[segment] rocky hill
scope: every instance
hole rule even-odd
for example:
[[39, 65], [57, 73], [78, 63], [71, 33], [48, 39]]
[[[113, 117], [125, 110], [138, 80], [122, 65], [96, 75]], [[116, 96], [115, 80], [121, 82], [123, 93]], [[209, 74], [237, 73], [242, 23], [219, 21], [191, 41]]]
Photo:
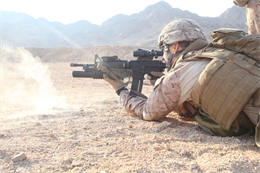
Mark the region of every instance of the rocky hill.
[[83, 47], [107, 45], [127, 45], [150, 46], [156, 45], [158, 36], [163, 27], [168, 23], [177, 18], [189, 18], [198, 22], [202, 27], [207, 38], [210, 39], [210, 33], [214, 30], [222, 27], [239, 28], [247, 31], [245, 10], [246, 9], [234, 6], [226, 11], [218, 17], [202, 17], [188, 11], [183, 11], [177, 8], [172, 8], [167, 2], [161, 1], [149, 6], [141, 12], [130, 15], [117, 15], [109, 19], [100, 25], [95, 25], [87, 21], [80, 21], [67, 25], [57, 22], [50, 22], [45, 19], [41, 18], [36, 19], [26, 14], [13, 12], [2, 11], [0, 18], [2, 25], [2, 41], [3, 45], [29, 47]]
[[[111, 46], [102, 46], [80, 47], [82, 48], [76, 47], [68, 47], [46, 48], [38, 48], [34, 47], [26, 48], [34, 57], [39, 57], [43, 63], [58, 63], [62, 62], [62, 63], [66, 62], [67, 63], [71, 62], [78, 63], [94, 63], [94, 58], [96, 53], [99, 57], [106, 56], [113, 56], [115, 55], [122, 60], [132, 60], [137, 58], [133, 56], [133, 51], [138, 49], [140, 48], [149, 50], [154, 49], [158, 48], [157, 47], [147, 46], [115, 46], [109, 45]], [[6, 61], [9, 62], [14, 62], [13, 58]]]

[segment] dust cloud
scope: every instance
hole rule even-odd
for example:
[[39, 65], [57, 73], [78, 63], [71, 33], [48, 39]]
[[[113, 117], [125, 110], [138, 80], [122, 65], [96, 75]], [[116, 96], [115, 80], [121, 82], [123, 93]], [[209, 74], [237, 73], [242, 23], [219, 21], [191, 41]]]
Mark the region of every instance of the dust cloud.
[[0, 49], [1, 67], [1, 96], [0, 100], [1, 106], [1, 118], [13, 118], [19, 116], [23, 116], [35, 114], [48, 113], [57, 110], [66, 108], [66, 104], [61, 96], [57, 95], [56, 89], [53, 86], [53, 82], [50, 77], [51, 75], [47, 65], [42, 63], [40, 57], [35, 57], [27, 50], [23, 48], [3, 47]]

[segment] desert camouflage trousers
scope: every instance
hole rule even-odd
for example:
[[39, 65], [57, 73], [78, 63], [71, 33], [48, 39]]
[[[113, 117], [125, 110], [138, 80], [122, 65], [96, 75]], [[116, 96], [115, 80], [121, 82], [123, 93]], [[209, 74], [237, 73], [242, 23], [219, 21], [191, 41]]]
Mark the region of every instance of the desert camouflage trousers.
[[247, 33], [256, 35], [260, 34], [260, 0], [249, 0], [248, 4], [247, 5], [247, 9], [246, 13], [247, 17], [247, 21], [246, 25], [247, 24], [249, 28]]

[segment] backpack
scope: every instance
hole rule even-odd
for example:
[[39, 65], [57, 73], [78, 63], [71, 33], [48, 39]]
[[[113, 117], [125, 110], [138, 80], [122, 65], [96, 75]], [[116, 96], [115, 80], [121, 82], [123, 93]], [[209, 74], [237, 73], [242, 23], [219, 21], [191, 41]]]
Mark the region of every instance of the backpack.
[[260, 35], [257, 36], [253, 35], [247, 35], [244, 31], [237, 29], [230, 29], [222, 28], [215, 31], [211, 34], [212, 38], [212, 43], [213, 47], [224, 48], [247, 55], [250, 58], [258, 62], [259, 64], [260, 60]]

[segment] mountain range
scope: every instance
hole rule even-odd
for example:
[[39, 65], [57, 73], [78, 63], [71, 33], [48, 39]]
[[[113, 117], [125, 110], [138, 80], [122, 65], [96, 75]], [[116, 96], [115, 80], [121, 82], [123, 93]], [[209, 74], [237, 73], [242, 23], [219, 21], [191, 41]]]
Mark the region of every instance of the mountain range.
[[26, 14], [9, 11], [2, 11], [0, 17], [2, 37], [2, 44], [7, 46], [22, 47], [83, 47], [107, 45], [114, 45], [155, 46], [157, 43], [157, 39], [160, 32], [166, 24], [178, 18], [186, 18], [193, 19], [201, 25], [208, 40], [210, 40], [210, 34], [216, 29], [225, 27], [226, 28], [238, 28], [247, 31], [246, 20], [246, 9], [244, 8], [233, 6], [232, 8], [228, 9], [218, 17], [202, 17], [188, 11], [183, 11], [177, 8], [172, 8], [167, 2], [162, 1], [149, 6], [141, 12], [130, 15], [117, 14], [100, 25], [96, 25], [84, 20], [69, 24], [66, 25], [58, 22], [50, 22], [43, 18], [36, 19]]

